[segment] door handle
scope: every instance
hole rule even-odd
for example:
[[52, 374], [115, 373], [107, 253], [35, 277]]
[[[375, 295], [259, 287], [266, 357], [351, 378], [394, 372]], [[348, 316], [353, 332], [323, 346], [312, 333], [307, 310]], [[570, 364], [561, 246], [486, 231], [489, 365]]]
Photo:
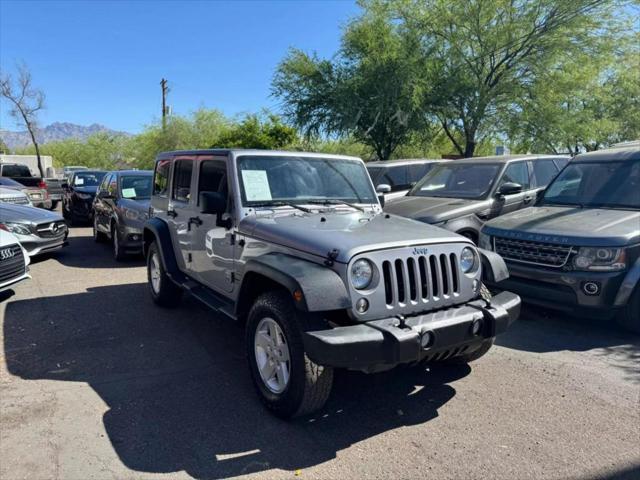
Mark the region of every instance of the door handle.
[[168, 216], [173, 218], [177, 217], [177, 212], [174, 211], [176, 210], [167, 210], [167, 214]]
[[524, 203], [529, 203], [532, 199], [534, 197], [530, 196], [525, 196], [524, 199]]

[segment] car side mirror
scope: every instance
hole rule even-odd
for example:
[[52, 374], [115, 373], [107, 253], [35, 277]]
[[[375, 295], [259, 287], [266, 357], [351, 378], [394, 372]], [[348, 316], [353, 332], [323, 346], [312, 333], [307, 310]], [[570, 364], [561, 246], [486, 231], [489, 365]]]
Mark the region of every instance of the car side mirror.
[[200, 193], [200, 199], [201, 213], [206, 214], [215, 214], [220, 215], [226, 211], [227, 205], [227, 197], [221, 194], [222, 193], [205, 191]]
[[497, 192], [496, 192], [498, 196], [503, 196], [515, 194], [522, 192], [523, 188], [520, 184], [512, 182], [506, 182], [500, 186]]
[[391, 186], [387, 184], [378, 184], [376, 187], [376, 192], [384, 194], [387, 193], [391, 192]]

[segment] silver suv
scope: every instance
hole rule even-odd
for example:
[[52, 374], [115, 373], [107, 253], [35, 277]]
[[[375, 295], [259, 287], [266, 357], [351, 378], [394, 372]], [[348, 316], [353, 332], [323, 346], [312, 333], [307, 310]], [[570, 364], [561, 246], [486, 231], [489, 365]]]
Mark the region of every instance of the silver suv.
[[175, 306], [186, 291], [213, 309], [246, 325], [246, 346], [251, 375], [260, 398], [276, 415], [287, 418], [320, 409], [329, 396], [335, 367], [372, 372], [384, 370], [403, 363], [446, 361], [469, 362], [488, 352], [496, 335], [506, 330], [519, 314], [520, 298], [506, 291], [492, 298], [481, 282], [482, 274], [497, 282], [509, 276], [500, 256], [476, 248], [467, 238], [436, 227], [384, 213], [363, 163], [359, 158], [321, 154], [248, 150], [205, 150], [161, 153], [156, 160], [150, 218], [144, 225], [144, 241], [150, 294], [157, 305]]

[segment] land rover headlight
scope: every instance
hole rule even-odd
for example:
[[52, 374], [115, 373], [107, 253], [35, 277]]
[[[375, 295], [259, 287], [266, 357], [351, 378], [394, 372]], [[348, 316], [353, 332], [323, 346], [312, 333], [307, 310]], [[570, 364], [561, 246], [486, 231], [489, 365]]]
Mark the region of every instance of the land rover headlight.
[[475, 273], [477, 270], [479, 265], [478, 256], [473, 248], [469, 247], [464, 247], [460, 255], [460, 265], [462, 272], [466, 274], [471, 273]]
[[369, 260], [364, 259], [360, 259], [353, 263], [351, 270], [351, 282], [354, 288], [361, 290], [367, 288], [371, 284], [373, 277], [373, 266]]
[[626, 258], [624, 249], [618, 248], [602, 248], [582, 247], [578, 249], [578, 254], [574, 257], [573, 262], [574, 267], [579, 270], [594, 271], [612, 271], [623, 270], [626, 266]]
[[31, 235], [32, 233], [28, 226], [18, 223], [7, 222], [5, 223], [1, 223], [0, 226], [3, 230], [8, 231], [14, 234], [21, 235]]

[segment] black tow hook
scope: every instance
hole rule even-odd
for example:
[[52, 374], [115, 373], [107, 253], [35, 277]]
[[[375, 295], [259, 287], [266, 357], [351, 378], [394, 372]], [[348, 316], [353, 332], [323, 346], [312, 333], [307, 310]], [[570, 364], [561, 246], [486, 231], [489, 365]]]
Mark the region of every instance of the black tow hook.
[[395, 318], [397, 318], [399, 320], [399, 324], [397, 326], [398, 328], [403, 329], [410, 329], [410, 327], [406, 325], [405, 317], [402, 315], [396, 315]]

